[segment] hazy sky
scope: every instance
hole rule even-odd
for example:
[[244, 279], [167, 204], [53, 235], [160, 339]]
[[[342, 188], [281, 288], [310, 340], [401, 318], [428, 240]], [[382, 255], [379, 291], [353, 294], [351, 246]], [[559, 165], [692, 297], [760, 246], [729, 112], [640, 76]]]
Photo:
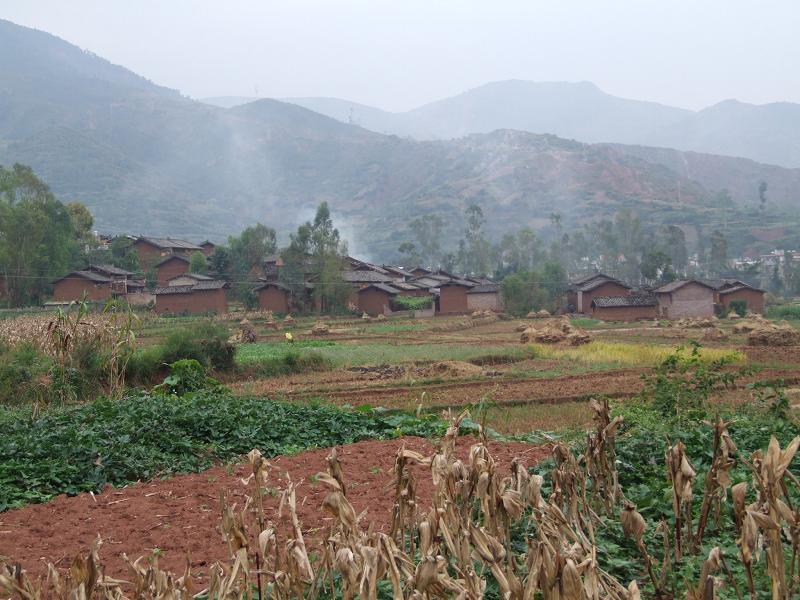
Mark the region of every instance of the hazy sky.
[[511, 78], [544, 81], [592, 81], [611, 94], [698, 109], [730, 97], [757, 103], [781, 100], [800, 102], [800, 0], [527, 0], [511, 1], [363, 0], [0, 0], [0, 18], [48, 31], [157, 82], [194, 97], [229, 95], [280, 97], [295, 96], [337, 96], [392, 110], [403, 110], [492, 81]]

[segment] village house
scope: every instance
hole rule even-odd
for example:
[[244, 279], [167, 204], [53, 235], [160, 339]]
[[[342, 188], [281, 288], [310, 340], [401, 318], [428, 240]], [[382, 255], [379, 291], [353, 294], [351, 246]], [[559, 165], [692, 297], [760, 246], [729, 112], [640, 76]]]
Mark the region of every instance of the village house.
[[126, 297], [144, 292], [145, 282], [139, 278], [133, 273], [114, 266], [102, 265], [91, 265], [83, 270], [74, 271], [54, 281], [53, 302], [65, 302], [78, 301], [84, 298], [91, 301], [107, 300], [116, 297]]
[[489, 310], [499, 312], [502, 310], [502, 303], [499, 284], [482, 282], [483, 283], [476, 283], [475, 287], [468, 290], [467, 295], [467, 302], [469, 311], [482, 310]]
[[734, 279], [725, 279], [707, 282], [715, 288], [715, 302], [718, 306], [721, 313], [728, 313], [731, 309], [731, 302], [739, 301], [744, 302], [746, 311], [763, 314], [765, 307], [765, 291], [750, 285], [745, 282]]
[[567, 293], [567, 312], [590, 314], [592, 310], [592, 300], [596, 297], [625, 296], [630, 294], [632, 287], [617, 279], [601, 273], [596, 273], [581, 278], [570, 283]]
[[437, 308], [437, 313], [444, 314], [465, 314], [470, 312], [469, 304], [468, 293], [472, 288], [476, 287], [475, 283], [466, 280], [453, 278], [440, 284]]
[[376, 316], [381, 314], [386, 315], [392, 313], [392, 302], [394, 298], [400, 294], [401, 291], [389, 284], [381, 283], [373, 283], [359, 289], [357, 293], [357, 305], [360, 312], [365, 313], [371, 316]]
[[169, 280], [166, 285], [171, 286], [193, 285], [200, 281], [211, 281], [215, 278], [205, 274], [189, 273], [187, 272]]
[[156, 275], [156, 281], [157, 285], [163, 287], [168, 285], [171, 280], [188, 273], [190, 264], [189, 258], [184, 255], [178, 254], [170, 254], [155, 263], [154, 267]]
[[594, 296], [591, 302], [591, 317], [607, 321], [631, 321], [657, 318], [658, 302], [654, 294], [632, 294], [623, 296]]
[[200, 247], [203, 254], [207, 257], [214, 253], [216, 246], [214, 243], [208, 240], [205, 240], [199, 244], [199, 248]]
[[658, 301], [658, 317], [668, 319], [693, 318], [706, 318], [714, 315], [715, 294], [716, 290], [710, 285], [704, 282], [692, 279], [693, 280], [677, 280], [657, 288], [653, 291]]
[[258, 298], [258, 305], [260, 310], [265, 311], [271, 311], [279, 313], [290, 313], [290, 297], [289, 288], [283, 284], [277, 281], [266, 281], [253, 289]]
[[193, 252], [202, 252], [203, 248], [188, 241], [170, 238], [162, 238], [141, 236], [135, 239], [132, 245], [138, 255], [140, 265], [145, 269], [157, 262], [164, 257], [172, 254], [184, 256], [188, 258]]
[[227, 282], [219, 280], [203, 280], [196, 282], [192, 285], [184, 285], [157, 287], [154, 292], [155, 296], [155, 313], [160, 314], [170, 314], [177, 315], [186, 314], [227, 313], [228, 309], [226, 290], [229, 286]]
[[77, 270], [69, 273], [53, 282], [53, 302], [65, 302], [78, 301], [84, 299], [91, 301], [104, 301], [112, 298], [112, 278], [87, 270]]

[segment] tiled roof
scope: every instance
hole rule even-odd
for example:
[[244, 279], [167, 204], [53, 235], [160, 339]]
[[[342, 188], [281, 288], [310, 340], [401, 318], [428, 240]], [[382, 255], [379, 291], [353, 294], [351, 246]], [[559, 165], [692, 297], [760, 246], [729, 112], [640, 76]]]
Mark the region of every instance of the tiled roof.
[[80, 270], [78, 271], [74, 271], [52, 282], [54, 283], [69, 279], [84, 279], [92, 281], [96, 283], [111, 283], [111, 279], [98, 273], [86, 270]]
[[168, 286], [155, 288], [154, 292], [156, 295], [165, 294], [184, 294], [191, 293], [195, 291], [201, 291], [221, 289], [228, 287], [228, 283], [221, 280], [213, 280], [207, 281], [203, 280], [191, 285]]
[[422, 289], [426, 289], [426, 286], [418, 285], [417, 282], [396, 281], [392, 281], [390, 285], [400, 290], [412, 291]]
[[399, 290], [389, 285], [382, 283], [373, 283], [357, 291], [360, 293], [371, 288], [374, 288], [383, 291], [392, 295], [395, 295], [399, 293]]
[[187, 294], [193, 292], [194, 285], [183, 285], [179, 286], [171, 286], [159, 287], [155, 288], [154, 293], [155, 295], [176, 294]]
[[124, 276], [128, 277], [133, 275], [134, 273], [117, 267], [112, 265], [106, 264], [100, 264], [96, 265], [90, 265], [87, 270], [103, 273], [110, 275]]
[[490, 283], [486, 284], [479, 284], [474, 287], [467, 292], [468, 294], [487, 293], [498, 293], [500, 288], [499, 284], [495, 283]]
[[402, 277], [410, 277], [413, 275], [409, 271], [403, 268], [398, 266], [386, 265], [382, 265], [383, 270], [395, 275]]
[[171, 260], [176, 259], [180, 260], [187, 263], [190, 262], [188, 258], [182, 255], [178, 254], [171, 254], [164, 257], [160, 260], [153, 266], [157, 267]]
[[424, 288], [433, 288], [437, 287], [442, 283], [440, 280], [434, 279], [428, 276], [424, 276], [410, 281], [409, 283], [417, 285]]
[[200, 246], [184, 240], [169, 238], [162, 238], [142, 236], [137, 239], [137, 241], [143, 241], [159, 248], [164, 249], [200, 250], [203, 250]]
[[254, 288], [254, 291], [257, 291], [271, 287], [274, 287], [284, 291], [289, 291], [289, 287], [281, 282], [277, 281], [266, 281], [268, 282], [263, 282]]
[[619, 280], [612, 278], [603, 277], [594, 279], [581, 285], [576, 288], [577, 290], [586, 292], [591, 291], [605, 284], [609, 283], [613, 283], [629, 289], [632, 287]]
[[220, 280], [202, 280], [204, 281], [199, 281], [193, 286], [193, 290], [197, 291], [210, 290], [220, 289], [224, 288], [229, 287], [227, 282]]
[[763, 289], [756, 288], [745, 283], [740, 284], [718, 290], [720, 295], [724, 295], [735, 292], [744, 290], [748, 290], [757, 292], [761, 293], [765, 293]]
[[447, 281], [441, 282], [440, 286], [450, 285], [454, 285], [464, 287], [472, 288], [477, 285], [473, 282], [462, 279], [455, 278]]
[[603, 308], [624, 307], [655, 306], [658, 304], [656, 297], [650, 294], [636, 294], [638, 295], [620, 296], [600, 296], [593, 298], [592, 303], [594, 306]]
[[342, 277], [346, 282], [355, 283], [369, 283], [388, 282], [392, 280], [392, 276], [369, 270], [364, 271], [346, 271], [342, 272]]
[[657, 293], [669, 293], [677, 290], [683, 287], [688, 284], [693, 283], [706, 287], [713, 290], [713, 286], [700, 280], [690, 279], [692, 280], [677, 280], [664, 285], [655, 289], [654, 292]]

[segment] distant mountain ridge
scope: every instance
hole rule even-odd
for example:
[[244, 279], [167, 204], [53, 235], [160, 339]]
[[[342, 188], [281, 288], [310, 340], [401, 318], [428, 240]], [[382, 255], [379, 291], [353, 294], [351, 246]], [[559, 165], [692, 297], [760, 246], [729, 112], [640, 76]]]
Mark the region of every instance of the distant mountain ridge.
[[748, 158], [764, 163], [794, 168], [800, 166], [800, 105], [787, 102], [755, 105], [729, 99], [697, 112], [654, 103], [619, 98], [606, 93], [590, 82], [538, 82], [510, 80], [489, 83], [454, 96], [405, 112], [395, 113], [337, 98], [289, 98], [283, 99], [344, 122], [353, 123], [374, 131], [425, 140], [458, 138], [474, 133], [486, 133], [498, 129], [512, 129], [559, 136], [591, 143], [600, 142], [669, 147], [684, 150]]
[[[96, 217], [96, 228], [107, 233], [142, 233], [219, 241], [258, 220], [285, 232], [309, 217], [320, 200], [330, 202], [338, 224], [365, 255], [378, 259], [390, 256], [406, 237], [410, 219], [435, 212], [446, 219], [443, 246], [451, 245], [463, 232], [463, 209], [473, 201], [484, 207], [491, 236], [524, 226], [549, 227], [549, 214], [558, 209], [568, 227], [630, 208], [652, 223], [685, 222], [705, 213], [718, 190], [727, 186], [736, 202], [753, 204], [759, 180], [768, 181], [770, 207], [796, 208], [800, 169], [786, 169], [739, 159], [635, 146], [587, 143], [506, 128], [446, 141], [422, 141], [380, 133], [286, 102], [264, 99], [227, 109], [193, 101], [52, 36], [0, 20], [0, 164], [19, 162], [31, 165], [63, 201], [84, 201]], [[659, 110], [662, 119], [674, 118], [673, 112]]]

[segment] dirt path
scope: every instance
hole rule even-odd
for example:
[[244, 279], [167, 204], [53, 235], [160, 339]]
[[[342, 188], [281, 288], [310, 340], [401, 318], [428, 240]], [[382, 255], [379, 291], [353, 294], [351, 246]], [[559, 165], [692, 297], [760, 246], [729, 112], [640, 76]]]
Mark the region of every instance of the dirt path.
[[[18, 562], [33, 574], [46, 574], [46, 562], [54, 562], [58, 568], [67, 568], [77, 553], [88, 548], [98, 533], [104, 541], [100, 554], [108, 576], [125, 578], [127, 570], [121, 558], [123, 552], [133, 559], [159, 548], [162, 554], [161, 565], [174, 572], [182, 572], [188, 555], [195, 575], [202, 577], [214, 561], [227, 558], [227, 548], [218, 529], [220, 521], [219, 498], [223, 490], [230, 501], [241, 507], [253, 487], [246, 487], [240, 480], [248, 475], [249, 465], [240, 464], [211, 469], [204, 472], [137, 484], [119, 489], [109, 488], [99, 495], [82, 494], [74, 497], [61, 496], [48, 503], [0, 513], [0, 561]], [[434, 449], [430, 443], [420, 438], [404, 438], [390, 441], [366, 441], [338, 448], [349, 497], [357, 513], [367, 511], [361, 523], [385, 531], [389, 527], [393, 498], [391, 469], [398, 449], [404, 445], [427, 454]], [[277, 488], [285, 487], [287, 471], [294, 482], [301, 482], [297, 495], [303, 529], [312, 537], [321, 535], [331, 520], [320, 508], [327, 490], [311, 477], [326, 468], [325, 459], [331, 450], [323, 449], [271, 459], [268, 511], [279, 524]], [[544, 447], [521, 443], [491, 444], [490, 449], [502, 476], [508, 475], [511, 459], [519, 457], [529, 466], [548, 454]], [[426, 507], [431, 497], [432, 487], [429, 472], [421, 467], [413, 467], [419, 483], [417, 489], [420, 505]], [[458, 452], [465, 458], [473, 439], [459, 439]]]

